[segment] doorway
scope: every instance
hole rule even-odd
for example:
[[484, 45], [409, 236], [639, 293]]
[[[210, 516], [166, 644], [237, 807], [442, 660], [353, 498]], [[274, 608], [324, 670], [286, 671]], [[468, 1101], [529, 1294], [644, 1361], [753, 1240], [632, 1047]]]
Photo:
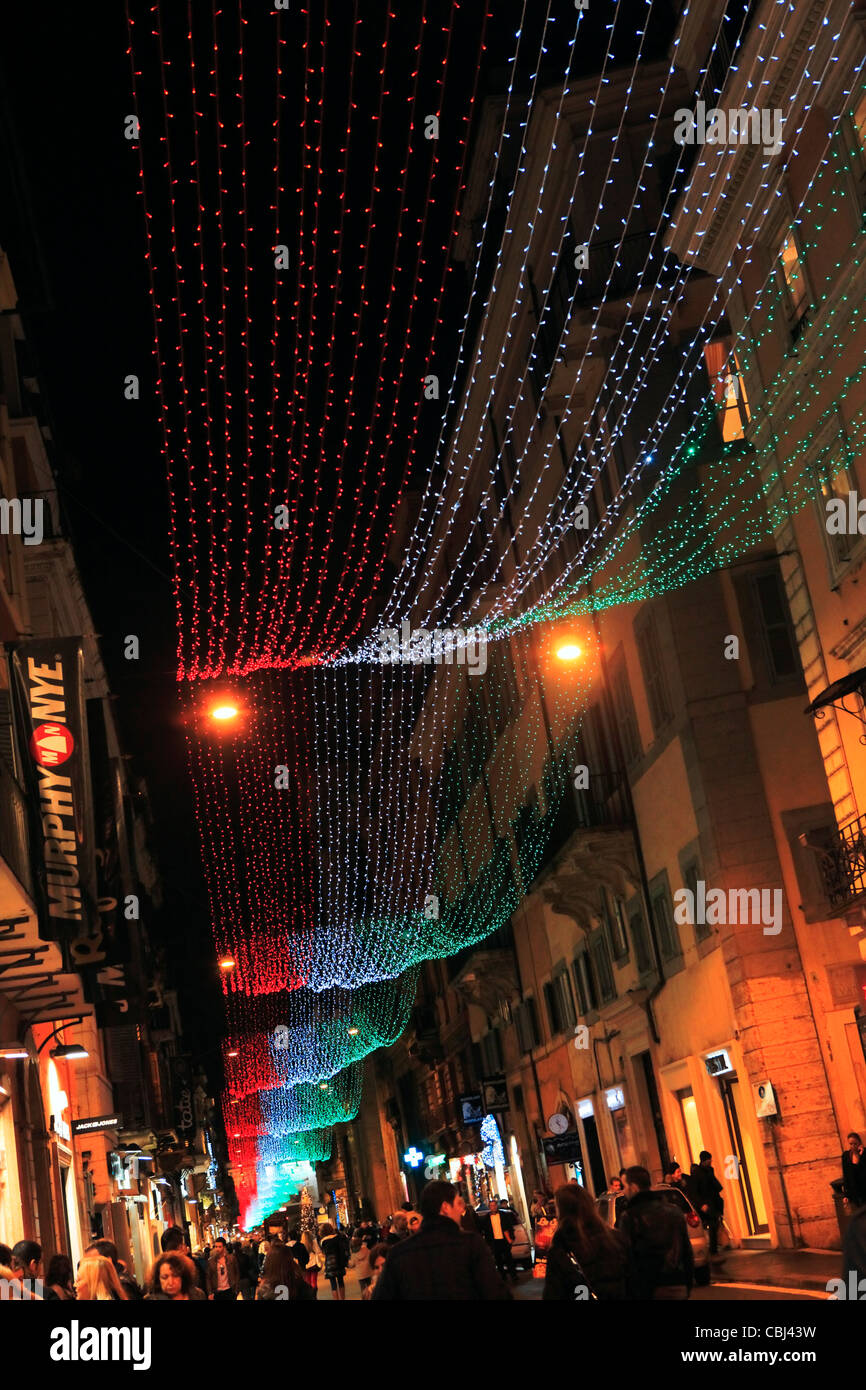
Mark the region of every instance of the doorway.
[[585, 1142], [584, 1151], [586, 1155], [594, 1194], [599, 1195], [607, 1190], [607, 1177], [599, 1140], [593, 1102], [589, 1097], [578, 1103], [578, 1115], [583, 1128]]
[[736, 1160], [736, 1175], [731, 1179], [737, 1182], [747, 1229], [750, 1236], [766, 1234], [770, 1231], [763, 1195], [758, 1178], [758, 1168], [751, 1136], [741, 1124], [738, 1109], [741, 1098], [739, 1081], [735, 1072], [717, 1077], [731, 1146], [730, 1153]]

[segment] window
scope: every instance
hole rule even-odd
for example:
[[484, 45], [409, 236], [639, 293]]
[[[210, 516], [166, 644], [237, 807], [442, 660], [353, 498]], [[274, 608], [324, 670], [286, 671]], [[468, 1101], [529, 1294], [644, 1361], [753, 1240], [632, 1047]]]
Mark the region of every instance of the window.
[[523, 1052], [528, 1052], [538, 1045], [540, 1040], [535, 999], [527, 998], [520, 1003], [516, 1012], [516, 1019], [519, 1042]]
[[607, 1002], [616, 997], [616, 988], [614, 980], [610, 955], [604, 928], [593, 933], [591, 940], [592, 963], [602, 1002]]
[[653, 918], [656, 928], [662, 958], [669, 961], [683, 954], [677, 930], [673, 918], [669, 889], [665, 880], [665, 884], [652, 893], [651, 902]]
[[744, 438], [746, 428], [751, 414], [740, 364], [730, 338], [724, 338], [706, 345], [704, 352], [706, 365], [712, 387], [717, 410], [717, 417], [722, 440], [727, 442]]
[[621, 647], [612, 664], [610, 676], [610, 686], [612, 702], [624, 761], [629, 764], [641, 757], [642, 747], [627, 671], [624, 654]]
[[631, 935], [635, 950], [636, 963], [640, 974], [647, 971], [652, 967], [652, 962], [646, 925], [642, 908], [638, 905], [631, 912], [629, 916], [629, 924]]
[[672, 707], [662, 658], [655, 612], [645, 614], [641, 630], [636, 632], [637, 645], [654, 732], [658, 734], [672, 717]]
[[783, 242], [778, 255], [781, 277], [786, 291], [788, 319], [792, 328], [800, 324], [808, 308], [809, 297], [802, 263], [795, 234], [792, 230]]
[[779, 573], [775, 570], [755, 577], [753, 581], [757, 608], [761, 624], [764, 644], [770, 667], [771, 680], [776, 683], [798, 675], [801, 670], [799, 658], [791, 626], [789, 611]]
[[705, 922], [698, 922], [696, 908], [698, 894], [697, 885], [701, 875], [699, 864], [697, 860], [693, 859], [686, 864], [683, 871], [684, 886], [691, 894], [691, 900], [693, 915], [693, 921], [695, 937], [698, 942], [708, 939], [712, 934], [712, 927]]
[[480, 1039], [481, 1060], [485, 1075], [497, 1074], [502, 1070], [503, 1060], [500, 1036], [498, 1030], [491, 1030]]
[[573, 1026], [575, 1021], [574, 1001], [566, 972], [562, 971], [548, 984], [543, 987], [552, 1033], [555, 1035], [565, 1031]]
[[572, 966], [579, 1007], [579, 1013], [582, 1017], [596, 1010], [598, 1006], [598, 992], [591, 960], [587, 951], [583, 951], [575, 959]]
[[[847, 518], [849, 493], [857, 492], [857, 480], [854, 471], [851, 444], [841, 416], [836, 419], [818, 452], [814, 467], [821, 493], [818, 503], [821, 530], [825, 536], [833, 579], [840, 567], [849, 561], [853, 550], [860, 540], [858, 518], [858, 532], [853, 535], [849, 533]], [[845, 520], [842, 525], [834, 525], [829, 529], [832, 512], [828, 512], [828, 504], [841, 499], [845, 504]]]
[[605, 913], [614, 960], [620, 961], [628, 957], [629, 948], [624, 905], [620, 898], [605, 896]]

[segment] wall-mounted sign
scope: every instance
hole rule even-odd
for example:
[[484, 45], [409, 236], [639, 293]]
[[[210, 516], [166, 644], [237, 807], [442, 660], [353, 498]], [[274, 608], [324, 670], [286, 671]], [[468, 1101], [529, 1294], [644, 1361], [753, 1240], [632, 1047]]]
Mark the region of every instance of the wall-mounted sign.
[[411, 1146], [404, 1155], [404, 1163], [413, 1169], [417, 1169], [424, 1158], [424, 1154], [414, 1146]]
[[735, 1069], [731, 1063], [729, 1055], [726, 1050], [722, 1049], [718, 1051], [710, 1054], [705, 1057], [705, 1063], [709, 1076], [717, 1076], [732, 1073]]
[[566, 1134], [543, 1138], [543, 1145], [546, 1160], [548, 1164], [582, 1163], [582, 1155], [579, 1137], [575, 1132]]
[[71, 1126], [73, 1135], [92, 1133], [107, 1130], [116, 1130], [121, 1128], [122, 1122], [122, 1116], [115, 1114], [84, 1118], [73, 1121]]
[[467, 1124], [481, 1123], [486, 1112], [482, 1103], [482, 1097], [480, 1092], [464, 1093], [458, 1095], [457, 1100], [462, 1123]]
[[499, 1074], [482, 1079], [482, 1106], [485, 1114], [501, 1112], [508, 1110], [509, 1106], [507, 1083], [504, 1074]]
[[623, 1089], [619, 1087], [608, 1088], [605, 1094], [607, 1106], [610, 1111], [615, 1111], [625, 1108], [625, 1101]]
[[769, 1081], [753, 1085], [756, 1113], [757, 1117], [768, 1117], [778, 1114], [778, 1109], [773, 1086]]
[[568, 1130], [569, 1124], [568, 1118], [564, 1114], [558, 1113], [554, 1113], [547, 1118], [547, 1126], [550, 1132], [555, 1135], [560, 1135], [564, 1133]]

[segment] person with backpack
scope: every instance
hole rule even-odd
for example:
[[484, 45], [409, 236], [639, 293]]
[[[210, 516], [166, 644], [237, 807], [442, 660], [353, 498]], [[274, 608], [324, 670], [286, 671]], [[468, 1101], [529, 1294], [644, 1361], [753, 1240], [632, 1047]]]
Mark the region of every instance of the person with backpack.
[[544, 1301], [622, 1301], [628, 1297], [629, 1254], [624, 1237], [603, 1222], [590, 1195], [578, 1184], [570, 1183], [559, 1188], [555, 1194], [557, 1225], [547, 1256], [546, 1278], [542, 1297]]
[[336, 1231], [333, 1225], [326, 1223], [321, 1226], [319, 1242], [324, 1259], [324, 1272], [330, 1283], [332, 1292], [332, 1299], [340, 1301], [345, 1301], [345, 1287], [344, 1280], [350, 1257], [349, 1241], [343, 1231]]
[[630, 1291], [634, 1298], [646, 1300], [687, 1300], [694, 1284], [694, 1259], [685, 1218], [666, 1198], [664, 1194], [653, 1192], [650, 1173], [642, 1166], [631, 1166], [625, 1172], [625, 1186], [628, 1202], [617, 1227], [627, 1242], [631, 1257]]

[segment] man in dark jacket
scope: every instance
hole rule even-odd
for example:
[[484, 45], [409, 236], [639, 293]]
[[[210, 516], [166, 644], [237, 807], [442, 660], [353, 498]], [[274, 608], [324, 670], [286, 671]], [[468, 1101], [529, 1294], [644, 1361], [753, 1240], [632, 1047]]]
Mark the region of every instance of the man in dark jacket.
[[465, 1204], [453, 1184], [442, 1180], [429, 1182], [421, 1192], [420, 1207], [423, 1223], [415, 1236], [392, 1247], [372, 1293], [372, 1301], [489, 1301], [510, 1299], [509, 1291], [497, 1273], [491, 1252], [481, 1235], [461, 1231], [460, 1223]]
[[692, 1165], [688, 1182], [688, 1193], [701, 1218], [702, 1222], [708, 1231], [710, 1243], [710, 1255], [718, 1254], [718, 1231], [723, 1218], [724, 1208], [723, 1190], [722, 1185], [716, 1177], [712, 1165], [712, 1155], [707, 1151], [701, 1151], [698, 1164]]
[[629, 1200], [618, 1227], [631, 1249], [633, 1296], [639, 1299], [688, 1299], [694, 1282], [694, 1259], [685, 1218], [663, 1195], [652, 1191], [650, 1173], [642, 1166], [633, 1166], [626, 1170], [625, 1190]]
[[859, 1132], [850, 1132], [847, 1136], [848, 1148], [842, 1153], [842, 1171], [845, 1196], [851, 1208], [855, 1211], [866, 1204], [866, 1153]]
[[500, 1210], [498, 1198], [490, 1197], [488, 1213], [482, 1219], [481, 1232], [491, 1249], [499, 1273], [510, 1279], [512, 1283], [517, 1283], [517, 1276], [511, 1252], [514, 1236], [515, 1218], [510, 1211]]

